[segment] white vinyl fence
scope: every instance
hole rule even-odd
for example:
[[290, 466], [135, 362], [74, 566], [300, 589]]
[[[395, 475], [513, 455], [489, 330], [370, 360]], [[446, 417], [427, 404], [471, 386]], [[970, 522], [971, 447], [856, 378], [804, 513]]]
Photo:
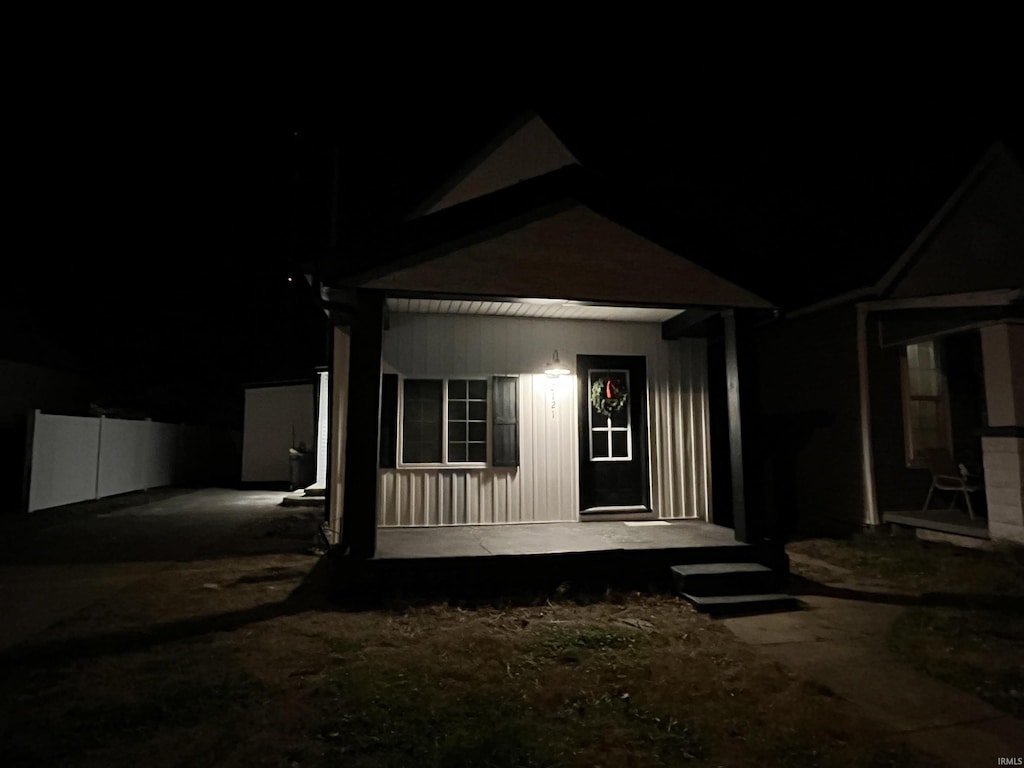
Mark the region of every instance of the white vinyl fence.
[[36, 410], [31, 430], [31, 458], [28, 495], [28, 512], [137, 490], [169, 485], [175, 482], [184, 429], [184, 425], [145, 421], [44, 414]]

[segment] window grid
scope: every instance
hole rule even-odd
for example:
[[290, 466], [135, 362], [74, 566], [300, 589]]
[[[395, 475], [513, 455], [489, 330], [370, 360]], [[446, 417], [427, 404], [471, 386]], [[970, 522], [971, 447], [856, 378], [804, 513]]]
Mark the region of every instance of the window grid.
[[487, 379], [403, 379], [401, 453], [403, 465], [486, 465], [488, 458], [489, 387]]
[[925, 458], [925, 451], [931, 448], [945, 448], [952, 451], [948, 422], [948, 399], [940, 359], [940, 351], [933, 340], [906, 346], [904, 358], [904, 423], [907, 461], [909, 465], [921, 465]]
[[485, 463], [487, 459], [487, 380], [451, 379], [447, 383], [447, 462], [452, 463]]
[[[590, 460], [597, 462], [631, 461], [632, 456], [630, 407], [627, 401], [626, 406], [612, 417], [607, 417], [597, 412], [592, 405], [589, 409], [590, 449]], [[588, 375], [587, 398], [595, 380], [601, 378], [613, 377], [625, 381], [626, 391], [630, 393], [629, 370], [608, 369], [606, 370], [591, 370]]]

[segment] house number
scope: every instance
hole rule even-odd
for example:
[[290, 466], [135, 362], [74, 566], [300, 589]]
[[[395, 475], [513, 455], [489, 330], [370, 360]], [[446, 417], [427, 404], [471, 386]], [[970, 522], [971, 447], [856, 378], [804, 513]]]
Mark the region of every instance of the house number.
[[556, 419], [556, 409], [557, 405], [555, 385], [553, 383], [550, 390], [551, 392], [551, 407], [552, 419]]

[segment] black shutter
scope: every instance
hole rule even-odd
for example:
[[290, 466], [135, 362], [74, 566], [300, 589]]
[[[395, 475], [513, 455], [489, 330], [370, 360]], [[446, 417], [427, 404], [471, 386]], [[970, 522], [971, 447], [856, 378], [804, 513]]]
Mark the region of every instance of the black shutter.
[[518, 376], [495, 376], [493, 380], [492, 431], [492, 465], [499, 467], [517, 467], [519, 463], [518, 420]]
[[396, 468], [397, 448], [398, 389], [398, 374], [383, 374], [381, 382], [381, 405], [379, 447], [379, 467], [384, 468]]

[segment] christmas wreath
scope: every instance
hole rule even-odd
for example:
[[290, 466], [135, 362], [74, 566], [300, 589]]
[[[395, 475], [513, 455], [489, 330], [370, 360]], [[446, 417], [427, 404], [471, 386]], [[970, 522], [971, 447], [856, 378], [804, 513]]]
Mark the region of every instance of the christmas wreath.
[[620, 410], [626, 405], [628, 394], [625, 385], [622, 381], [611, 378], [598, 378], [593, 382], [590, 393], [591, 404], [597, 412], [609, 418]]

